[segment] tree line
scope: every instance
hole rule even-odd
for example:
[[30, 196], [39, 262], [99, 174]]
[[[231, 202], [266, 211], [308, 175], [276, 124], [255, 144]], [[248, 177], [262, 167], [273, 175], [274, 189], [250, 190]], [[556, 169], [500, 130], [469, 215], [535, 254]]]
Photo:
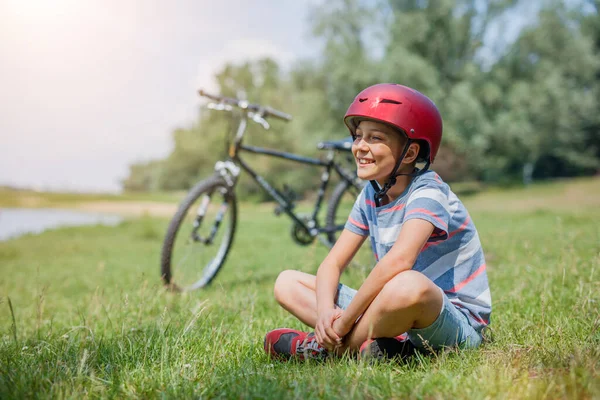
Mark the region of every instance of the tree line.
[[[265, 131], [258, 125], [250, 124], [246, 139], [251, 144], [317, 156], [316, 143], [322, 140], [335, 140], [349, 135], [341, 121], [346, 109], [356, 94], [365, 87], [380, 82], [394, 82], [413, 87], [430, 97], [438, 106], [444, 119], [444, 135], [440, 152], [432, 168], [448, 181], [477, 181], [495, 183], [527, 182], [536, 179], [597, 174], [600, 169], [600, 0], [491, 0], [484, 2], [477, 0], [331, 0], [311, 11], [313, 34], [323, 42], [322, 54], [314, 59], [299, 60], [286, 70], [269, 58], [224, 66], [216, 76], [220, 93], [226, 96], [245, 95], [249, 101], [271, 106], [294, 115], [293, 123], [273, 121], [271, 130]], [[129, 175], [123, 182], [124, 189], [143, 191], [186, 189], [212, 172], [215, 161], [226, 156], [223, 136], [234, 123], [227, 114], [201, 109], [196, 120], [189, 127], [176, 129], [172, 134], [174, 145], [172, 152], [164, 159], [131, 165]], [[275, 159], [251, 155], [253, 165], [277, 185], [289, 185], [301, 193], [313, 188], [320, 175], [313, 168]], [[239, 195], [261, 199], [261, 193], [247, 177], [242, 177]], [[515, 20], [528, 22], [518, 31], [514, 30]]]

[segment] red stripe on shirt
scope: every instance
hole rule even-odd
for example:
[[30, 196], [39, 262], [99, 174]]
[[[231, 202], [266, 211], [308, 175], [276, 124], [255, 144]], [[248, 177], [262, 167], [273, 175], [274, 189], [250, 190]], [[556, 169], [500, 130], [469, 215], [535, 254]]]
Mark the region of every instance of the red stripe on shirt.
[[486, 268], [486, 264], [482, 264], [480, 267], [467, 278], [453, 288], [447, 291], [449, 293], [455, 293], [478, 276], [479, 275], [484, 272]]
[[408, 216], [415, 213], [422, 213], [430, 216], [437, 220], [441, 225], [447, 229], [447, 224], [435, 214], [428, 210], [423, 208], [417, 208], [419, 209], [414, 209], [407, 213], [406, 216]]
[[449, 232], [448, 238], [450, 238], [457, 234], [465, 229], [470, 221], [470, 217], [468, 215], [464, 223], [458, 228], [450, 233]]
[[[460, 227], [448, 234], [448, 236], [446, 240], [449, 239], [455, 235], [459, 233], [465, 229], [470, 221], [470, 217], [468, 215], [467, 218], [463, 224]], [[422, 251], [427, 249], [429, 247], [440, 243], [443, 241], [437, 241], [435, 242], [429, 242], [425, 244], [422, 250]], [[431, 237], [436, 237], [441, 235], [436, 235], [432, 234]]]
[[366, 200], [365, 201], [366, 205], [370, 206], [375, 208], [376, 206], [374, 201], [368, 199]]
[[395, 206], [381, 212], [382, 214], [384, 213], [388, 213], [394, 211], [400, 210], [404, 208], [406, 204], [399, 204]]
[[349, 221], [356, 226], [364, 230], [368, 230], [368, 227], [362, 224], [361, 224], [355, 220], [353, 218], [349, 217]]

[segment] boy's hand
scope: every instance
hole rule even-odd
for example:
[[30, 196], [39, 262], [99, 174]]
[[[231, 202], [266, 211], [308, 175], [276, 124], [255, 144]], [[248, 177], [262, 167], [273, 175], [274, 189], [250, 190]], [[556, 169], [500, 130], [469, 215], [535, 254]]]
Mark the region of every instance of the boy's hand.
[[336, 307], [324, 312], [318, 316], [317, 322], [315, 328], [315, 335], [318, 343], [330, 351], [334, 350], [341, 342], [341, 337], [337, 335], [333, 328], [334, 321], [338, 321], [343, 312], [342, 309]]
[[332, 328], [335, 333], [340, 337], [344, 337], [345, 336], [349, 333], [353, 326], [351, 323], [348, 327], [347, 325], [344, 321], [344, 318], [337, 318], [333, 323]]

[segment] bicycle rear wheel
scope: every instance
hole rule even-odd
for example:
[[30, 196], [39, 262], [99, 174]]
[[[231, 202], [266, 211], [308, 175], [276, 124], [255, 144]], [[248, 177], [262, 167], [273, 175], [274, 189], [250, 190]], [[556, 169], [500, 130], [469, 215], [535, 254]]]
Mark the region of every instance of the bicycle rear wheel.
[[[326, 220], [327, 227], [336, 227], [336, 230], [328, 233], [328, 240], [334, 245], [349, 216], [355, 202], [362, 189], [346, 181], [341, 181], [334, 189], [328, 205]], [[374, 255], [371, 246], [370, 238], [367, 238], [354, 257], [352, 264], [364, 268], [372, 267], [375, 263]]]
[[163, 245], [161, 259], [161, 271], [163, 282], [175, 291], [187, 291], [201, 288], [209, 284], [221, 269], [226, 259], [232, 244], [235, 232], [237, 215], [237, 204], [234, 190], [219, 176], [214, 176], [201, 182], [191, 189], [188, 195], [181, 203], [168, 228]]

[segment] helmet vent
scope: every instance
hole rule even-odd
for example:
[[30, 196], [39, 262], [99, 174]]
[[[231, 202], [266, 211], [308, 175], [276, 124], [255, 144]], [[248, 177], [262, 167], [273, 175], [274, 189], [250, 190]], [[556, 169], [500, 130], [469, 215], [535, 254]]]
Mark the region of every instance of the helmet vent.
[[396, 104], [403, 104], [400, 102], [395, 100], [389, 99], [383, 99], [379, 102], [381, 103]]
[[361, 102], [361, 103], [366, 101], [369, 99], [367, 98], [359, 98], [359, 102]]

